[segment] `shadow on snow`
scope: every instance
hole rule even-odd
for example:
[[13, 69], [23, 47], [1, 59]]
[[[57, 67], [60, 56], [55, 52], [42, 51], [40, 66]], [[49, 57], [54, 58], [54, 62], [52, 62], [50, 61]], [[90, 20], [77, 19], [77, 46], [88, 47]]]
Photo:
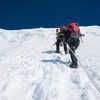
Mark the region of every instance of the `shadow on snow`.
[[[59, 56], [54, 59], [48, 59], [40, 60], [45, 63], [49, 63], [58, 64], [58, 63], [63, 64], [67, 66], [69, 66], [70, 62], [71, 61], [67, 62], [62, 61], [60, 57]], [[53, 50], [51, 51], [45, 51], [41, 53], [44, 53], [51, 54], [56, 52]]]
[[52, 54], [55, 53], [55, 50], [51, 50], [47, 51], [43, 51], [42, 53]]

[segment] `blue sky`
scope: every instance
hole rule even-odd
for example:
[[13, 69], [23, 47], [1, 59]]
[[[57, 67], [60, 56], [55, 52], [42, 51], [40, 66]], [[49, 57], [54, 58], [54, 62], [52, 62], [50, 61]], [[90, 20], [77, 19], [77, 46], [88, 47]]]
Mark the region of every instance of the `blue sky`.
[[56, 24], [61, 24], [65, 25], [69, 23], [70, 22], [74, 21], [78, 22], [81, 26], [88, 25], [100, 25], [100, 0], [0, 0], [0, 28], [9, 29], [21, 29], [26, 28], [43, 27], [57, 27]]

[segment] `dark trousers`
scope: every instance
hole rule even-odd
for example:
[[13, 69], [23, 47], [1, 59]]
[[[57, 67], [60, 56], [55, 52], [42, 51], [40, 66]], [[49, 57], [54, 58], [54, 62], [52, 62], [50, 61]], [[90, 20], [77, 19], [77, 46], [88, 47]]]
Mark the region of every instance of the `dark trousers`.
[[66, 53], [67, 49], [66, 43], [58, 39], [56, 45], [56, 50], [59, 51], [60, 51], [60, 43], [63, 42], [64, 50]]
[[71, 57], [72, 63], [76, 65], [79, 65], [77, 64], [78, 60], [77, 57], [75, 55], [75, 51], [78, 47], [80, 43], [80, 40], [78, 39], [72, 39], [67, 42], [69, 46], [69, 53]]

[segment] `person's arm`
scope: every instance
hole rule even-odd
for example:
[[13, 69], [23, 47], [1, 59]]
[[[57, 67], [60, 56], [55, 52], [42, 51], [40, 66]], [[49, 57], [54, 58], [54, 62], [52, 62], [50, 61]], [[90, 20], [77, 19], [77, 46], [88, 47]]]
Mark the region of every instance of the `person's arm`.
[[62, 32], [58, 32], [57, 35], [58, 38], [65, 35], [64, 34], [63, 32]]

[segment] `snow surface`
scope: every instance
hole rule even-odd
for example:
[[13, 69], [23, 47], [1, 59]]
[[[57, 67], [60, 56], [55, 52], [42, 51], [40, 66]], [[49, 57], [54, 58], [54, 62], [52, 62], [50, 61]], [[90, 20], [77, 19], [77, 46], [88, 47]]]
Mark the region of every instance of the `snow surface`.
[[70, 61], [70, 57], [69, 54], [65, 55], [63, 49], [61, 46], [61, 50], [62, 54], [56, 54], [54, 53], [55, 47], [53, 44], [56, 40], [56, 35], [55, 28], [38, 28], [34, 29], [18, 30], [11, 31], [0, 29], [0, 100], [100, 100], [100, 47], [100, 27], [98, 26], [91, 26], [87, 27], [80, 27], [82, 33], [86, 36], [81, 40], [81, 44], [78, 49], [76, 53], [77, 56], [79, 60], [79, 68], [75, 69], [69, 68]]

